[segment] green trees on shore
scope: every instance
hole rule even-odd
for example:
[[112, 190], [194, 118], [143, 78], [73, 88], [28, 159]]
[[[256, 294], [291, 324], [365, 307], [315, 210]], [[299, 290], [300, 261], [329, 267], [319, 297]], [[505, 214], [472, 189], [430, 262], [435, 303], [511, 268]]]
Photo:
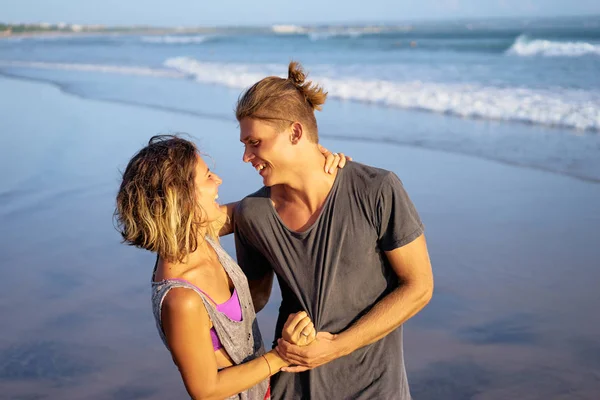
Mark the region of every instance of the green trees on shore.
[[67, 27], [60, 27], [55, 25], [43, 24], [10, 24], [0, 23], [0, 32], [7, 31], [14, 33], [35, 32], [66, 31], [70, 31], [71, 29]]

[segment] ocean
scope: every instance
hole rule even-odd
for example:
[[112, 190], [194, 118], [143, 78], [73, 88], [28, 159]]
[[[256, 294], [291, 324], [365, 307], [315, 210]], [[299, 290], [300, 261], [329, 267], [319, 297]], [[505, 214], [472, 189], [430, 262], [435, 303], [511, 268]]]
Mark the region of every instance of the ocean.
[[[371, 25], [276, 26], [215, 28], [204, 33], [175, 32], [161, 35], [121, 34], [14, 37], [0, 39], [0, 296], [0, 314], [4, 321], [0, 336], [0, 397], [15, 399], [157, 399], [186, 397], [178, 372], [160, 341], [151, 314], [149, 284], [154, 255], [122, 244], [113, 224], [114, 199], [126, 161], [155, 134], [180, 132], [191, 136], [224, 181], [218, 197], [224, 202], [238, 200], [262, 186], [254, 169], [242, 163], [243, 148], [233, 110], [240, 91], [267, 75], [285, 76], [290, 59], [300, 61], [313, 79], [330, 93], [322, 112], [317, 113], [321, 142], [332, 150], [345, 152], [358, 161], [394, 171], [402, 179], [424, 222], [437, 287], [430, 305], [405, 324], [405, 359], [414, 399], [597, 399], [600, 392], [600, 320], [597, 316], [600, 245], [600, 17], [542, 19], [500, 19]], [[280, 296], [276, 286], [270, 303], [258, 316], [265, 342], [271, 342]], [[232, 237], [222, 239], [227, 251], [235, 255]]]
[[[371, 26], [329, 26], [307, 27], [289, 25], [250, 29], [229, 28], [211, 34], [119, 35], [14, 38], [0, 41], [0, 72], [55, 82], [66, 91], [87, 97], [159, 106], [184, 112], [213, 112], [198, 108], [198, 102], [178, 94], [181, 86], [192, 92], [196, 83], [241, 90], [267, 75], [285, 75], [287, 63], [293, 59], [302, 62], [310, 73], [310, 77], [324, 86], [338, 107], [352, 103], [352, 112], [334, 116], [333, 120], [322, 118], [323, 134], [417, 145], [533, 167], [595, 181], [600, 181], [599, 143], [600, 116], [600, 17], [535, 20], [500, 20]], [[118, 79], [124, 76], [186, 81], [174, 84], [172, 92], [160, 98], [133, 92]], [[117, 82], [113, 87], [100, 88], [93, 84], [101, 73], [106, 83]], [[214, 112], [230, 119], [232, 104]], [[410, 115], [411, 124], [406, 126], [405, 115]], [[445, 121], [443, 130], [437, 127], [439, 121]]]

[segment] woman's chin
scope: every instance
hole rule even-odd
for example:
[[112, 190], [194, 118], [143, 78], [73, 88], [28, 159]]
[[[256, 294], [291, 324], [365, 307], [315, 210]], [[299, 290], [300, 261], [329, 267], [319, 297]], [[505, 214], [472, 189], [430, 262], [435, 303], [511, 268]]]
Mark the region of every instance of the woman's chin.
[[215, 219], [218, 220], [222, 220], [227, 218], [227, 210], [222, 208], [222, 206], [217, 203], [216, 206], [216, 210]]

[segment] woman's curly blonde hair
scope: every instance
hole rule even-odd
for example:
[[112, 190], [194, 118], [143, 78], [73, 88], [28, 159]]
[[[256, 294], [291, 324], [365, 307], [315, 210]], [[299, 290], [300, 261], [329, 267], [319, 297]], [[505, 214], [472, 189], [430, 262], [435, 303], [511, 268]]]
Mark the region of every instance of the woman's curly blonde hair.
[[211, 225], [203, 217], [204, 213], [196, 199], [194, 180], [197, 160], [199, 153], [194, 143], [174, 135], [157, 135], [150, 139], [148, 145], [135, 154], [128, 164], [122, 176], [122, 181], [116, 199], [115, 217], [117, 228], [121, 234], [125, 243], [154, 252], [167, 261], [174, 262], [183, 262], [188, 254], [196, 250], [200, 239], [198, 235], [204, 232], [214, 237], [215, 233]]

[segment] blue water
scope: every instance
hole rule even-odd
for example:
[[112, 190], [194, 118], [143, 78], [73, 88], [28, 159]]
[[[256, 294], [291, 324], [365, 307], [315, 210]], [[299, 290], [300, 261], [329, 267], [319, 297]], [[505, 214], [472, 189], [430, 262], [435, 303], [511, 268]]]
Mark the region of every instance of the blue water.
[[[111, 74], [117, 82], [120, 76], [143, 76], [172, 80], [174, 92], [184, 93], [200, 83], [241, 90], [267, 75], [284, 75], [290, 59], [300, 60], [310, 72], [310, 76], [328, 90], [332, 102], [359, 103], [353, 110], [369, 117], [373, 123], [362, 123], [356, 112], [335, 115], [354, 130], [333, 129], [330, 134], [416, 145], [477, 156], [546, 170], [600, 182], [600, 17], [580, 18], [535, 20], [498, 20], [377, 26], [323, 26], [317, 27], [283, 26], [249, 29], [224, 29], [204, 34], [130, 35], [103, 35], [7, 39], [0, 41], [0, 72], [55, 82], [65, 90], [84, 96], [157, 105], [155, 96], [136, 95], [128, 83], [115, 85], [109, 93], [100, 93], [94, 83], [100, 74]], [[158, 105], [176, 110], [202, 112], [173, 92], [172, 99], [161, 98]], [[224, 116], [232, 110], [229, 104], [219, 112]], [[432, 114], [447, 116], [443, 121]], [[176, 80], [185, 81], [186, 90]]]
[[[497, 20], [372, 27], [275, 27], [222, 30], [211, 34], [130, 35], [0, 39], [0, 171], [0, 294], [0, 313], [7, 322], [0, 334], [0, 387], [7, 398], [83, 399], [185, 398], [178, 372], [158, 339], [150, 311], [148, 285], [154, 255], [123, 245], [111, 222], [120, 170], [152, 134], [179, 131], [190, 132], [202, 151], [209, 154], [224, 182], [218, 195], [224, 202], [237, 200], [262, 184], [254, 169], [244, 164], [233, 108], [241, 90], [267, 74], [284, 74], [290, 58], [303, 62], [311, 78], [324, 85], [331, 97], [318, 117], [321, 140], [333, 150], [347, 152], [362, 162], [391, 170], [400, 175], [424, 221], [437, 287], [431, 304], [407, 323], [404, 350], [414, 399], [597, 399], [600, 391], [600, 321], [597, 316], [600, 247], [600, 99], [600, 17], [533, 21]], [[258, 316], [266, 342], [271, 340], [280, 297], [275, 286], [272, 302]], [[225, 238], [224, 247], [233, 254], [233, 238]]]

